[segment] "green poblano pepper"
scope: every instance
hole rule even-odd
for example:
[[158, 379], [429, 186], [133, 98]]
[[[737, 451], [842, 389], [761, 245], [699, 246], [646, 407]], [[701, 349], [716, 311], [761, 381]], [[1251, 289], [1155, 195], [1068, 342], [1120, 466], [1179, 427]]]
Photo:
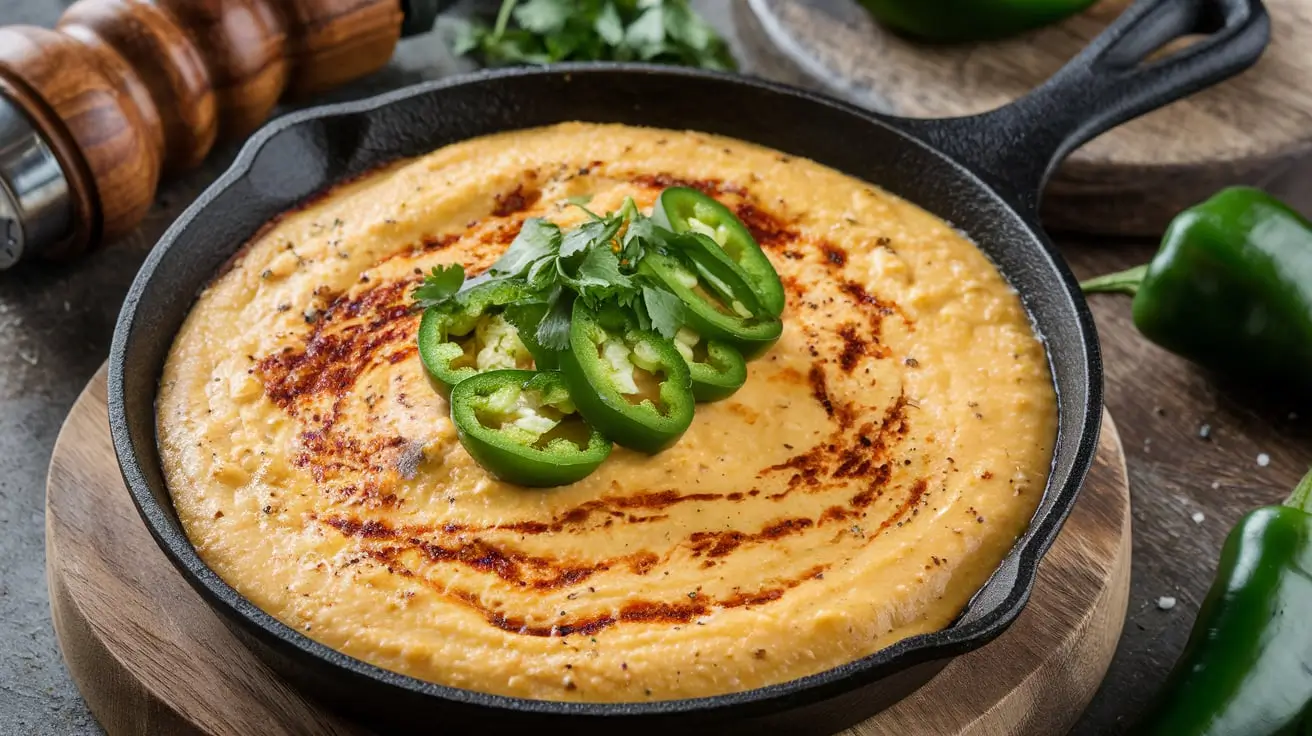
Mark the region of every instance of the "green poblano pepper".
[[1134, 295], [1132, 310], [1134, 325], [1149, 340], [1199, 365], [1219, 373], [1278, 385], [1312, 396], [1312, 224], [1283, 203], [1263, 191], [1246, 187], [1223, 189], [1208, 200], [1179, 214], [1169, 225], [1158, 253], [1148, 265], [1086, 281], [1081, 285], [1086, 292], [1122, 292]]
[[1309, 733], [1306, 715], [1312, 700], [1312, 617], [1307, 610], [1312, 591], [1312, 479], [1310, 472], [1282, 506], [1258, 508], [1241, 519], [1226, 539], [1214, 582], [1201, 608], [1186, 648], [1150, 711], [1135, 731], [1143, 736], [1270, 736]]

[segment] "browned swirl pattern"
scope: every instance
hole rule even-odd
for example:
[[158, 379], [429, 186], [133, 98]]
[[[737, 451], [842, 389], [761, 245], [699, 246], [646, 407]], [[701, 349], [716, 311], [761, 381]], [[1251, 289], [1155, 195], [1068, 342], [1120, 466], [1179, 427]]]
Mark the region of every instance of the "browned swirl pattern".
[[[822, 671], [950, 623], [1007, 552], [1032, 515], [1050, 460], [1057, 412], [1045, 355], [1016, 296], [982, 254], [949, 226], [899, 198], [806, 160], [704, 133], [572, 123], [465, 141], [367, 174], [307, 202], [264, 227], [200, 296], [165, 361], [157, 407], [160, 454], [178, 515], [204, 562], [257, 606], [322, 643], [382, 667], [456, 687], [542, 699], [625, 701], [691, 697], [743, 690]], [[746, 384], [729, 399], [702, 405], [681, 441], [653, 458], [618, 447], [596, 472], [572, 486], [530, 490], [496, 481], [461, 447], [443, 394], [427, 376], [416, 352], [412, 290], [434, 266], [459, 262], [475, 275], [495, 261], [532, 216], [570, 226], [587, 218], [576, 202], [598, 212], [614, 210], [629, 196], [648, 209], [663, 188], [678, 185], [709, 193], [739, 215], [777, 268], [787, 293], [783, 335], [771, 350], [751, 363]]]
[[[865, 360], [891, 358], [880, 337], [884, 320], [896, 315], [909, 330], [913, 325], [897, 307], [842, 276], [848, 258], [842, 248], [826, 241], [808, 242], [787, 220], [756, 199], [748, 186], [710, 179], [688, 180], [662, 173], [619, 177], [618, 183], [647, 207], [665, 186], [690, 186], [710, 194], [734, 209], [766, 250], [773, 254], [803, 252], [840, 285], [839, 293], [863, 319], [841, 322], [833, 336], [839, 348], [836, 358], [813, 347], [809, 371], [803, 376], [784, 371], [771, 379], [803, 384], [834, 423], [833, 433], [784, 461], [760, 468], [756, 481], [781, 487], [767, 494], [755, 486], [728, 493], [687, 493], [676, 489], [634, 490], [589, 501], [543, 519], [526, 519], [497, 524], [394, 525], [386, 518], [371, 518], [370, 509], [389, 508], [401, 503], [392, 488], [404, 478], [412, 443], [404, 436], [363, 435], [342, 429], [342, 415], [362, 409], [353, 402], [355, 384], [362, 375], [412, 357], [417, 318], [408, 294], [421, 278], [421, 268], [390, 282], [363, 277], [367, 287], [325, 299], [324, 307], [306, 315], [307, 332], [301, 345], [258, 358], [252, 367], [270, 399], [301, 424], [295, 459], [342, 508], [316, 521], [355, 542], [392, 575], [416, 577], [416, 559], [426, 566], [457, 566], [521, 590], [577, 589], [602, 571], [625, 570], [637, 577], [657, 575], [683, 554], [699, 560], [702, 568], [714, 567], [744, 549], [792, 536], [810, 535], [818, 545], [835, 534], [852, 534], [858, 521], [866, 544], [888, 528], [914, 519], [929, 494], [927, 481], [915, 480], [888, 514], [869, 519], [869, 506], [889, 492], [897, 449], [909, 432], [908, 402], [904, 396], [878, 410], [831, 398], [826, 382], [834, 371], [852, 372]], [[665, 520], [664, 511], [677, 504], [777, 504], [795, 491], [826, 496], [810, 516], [780, 516], [759, 528], [746, 530], [685, 530], [664, 545], [597, 559], [528, 553], [513, 541], [515, 537], [573, 534]], [[628, 622], [688, 623], [717, 609], [760, 605], [775, 601], [808, 580], [822, 579], [828, 565], [817, 565], [795, 576], [772, 580], [719, 597], [704, 595], [682, 600], [632, 599], [616, 612], [585, 612], [545, 624], [533, 623], [517, 612], [488, 605], [478, 592], [441, 583], [433, 588], [447, 599], [478, 611], [492, 627], [527, 636], [589, 635]], [[522, 183], [495, 197], [492, 209], [459, 233], [436, 233], [383, 259], [395, 271], [396, 261], [419, 260], [454, 246], [477, 256], [464, 264], [471, 273], [481, 272], [517, 233], [526, 217], [547, 214], [538, 185], [541, 179], [617, 179], [604, 161], [573, 172], [526, 172]], [[834, 296], [817, 296], [803, 280], [787, 277], [789, 311], [829, 309]], [[843, 497], [827, 497], [858, 480], [860, 489]], [[432, 398], [399, 396], [401, 402]]]

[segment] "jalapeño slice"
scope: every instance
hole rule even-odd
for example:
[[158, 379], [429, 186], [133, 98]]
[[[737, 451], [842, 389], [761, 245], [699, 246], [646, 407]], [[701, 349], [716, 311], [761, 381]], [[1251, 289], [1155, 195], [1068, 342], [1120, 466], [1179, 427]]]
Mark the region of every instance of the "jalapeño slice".
[[672, 342], [653, 331], [632, 329], [626, 324], [607, 324], [580, 299], [574, 303], [571, 319], [569, 348], [560, 354], [560, 370], [581, 415], [608, 438], [623, 446], [651, 454], [661, 451], [675, 442], [691, 425], [695, 403], [688, 366]]
[[770, 261], [744, 224], [723, 204], [698, 190], [684, 187], [674, 187], [663, 190], [652, 215], [657, 223], [679, 234], [690, 232], [702, 234], [713, 240], [746, 275], [762, 304], [771, 316], [777, 317], [782, 314], [785, 304], [785, 293], [779, 277]]
[[527, 369], [535, 367], [534, 355], [520, 338], [520, 332], [507, 315], [511, 305], [526, 298], [528, 292], [521, 281], [498, 280], [485, 282], [468, 289], [446, 303], [425, 310], [418, 332], [418, 346], [421, 360], [430, 375], [447, 390], [475, 374], [498, 369]]
[[681, 328], [675, 336], [674, 343], [676, 348], [684, 358], [689, 367], [693, 394], [697, 402], [712, 402], [722, 400], [732, 395], [745, 383], [747, 376], [747, 365], [741, 354], [732, 346], [722, 342], [705, 340], [688, 328]]
[[495, 370], [476, 375], [457, 384], [450, 395], [451, 416], [464, 449], [488, 472], [505, 481], [525, 486], [544, 487], [574, 483], [592, 473], [610, 454], [613, 444], [579, 416], [560, 373], [553, 371]]
[[679, 237], [677, 249], [668, 249], [664, 252], [648, 252], [639, 267], [640, 272], [656, 280], [682, 301], [686, 309], [686, 325], [701, 336], [733, 345], [749, 360], [763, 353], [779, 339], [783, 324], [765, 308], [748, 282], [744, 274], [712, 240], [700, 234], [686, 234]]

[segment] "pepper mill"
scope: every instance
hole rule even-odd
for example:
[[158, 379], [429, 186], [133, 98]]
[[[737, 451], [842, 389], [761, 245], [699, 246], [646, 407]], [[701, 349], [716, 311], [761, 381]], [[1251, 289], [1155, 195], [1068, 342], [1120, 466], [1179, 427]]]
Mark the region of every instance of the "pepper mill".
[[131, 231], [147, 214], [162, 175], [196, 166], [205, 158], [218, 137], [244, 136], [265, 120], [283, 96], [305, 97], [353, 80], [385, 66], [401, 36], [425, 32], [432, 27], [443, 0], [80, 0], [69, 7], [53, 30], [30, 26], [0, 27], [0, 270], [30, 258], [70, 258]]

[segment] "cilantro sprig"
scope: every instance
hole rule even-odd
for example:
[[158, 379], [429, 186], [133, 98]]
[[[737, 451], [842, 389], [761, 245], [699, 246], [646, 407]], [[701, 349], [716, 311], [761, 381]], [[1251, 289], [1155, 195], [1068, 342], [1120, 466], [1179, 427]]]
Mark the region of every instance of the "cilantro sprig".
[[[638, 265], [648, 251], [678, 252], [682, 237], [643, 215], [629, 198], [620, 209], [603, 217], [574, 202], [589, 215], [586, 221], [568, 230], [541, 218], [527, 218], [517, 236], [479, 282], [501, 279], [522, 281], [529, 296], [507, 314], [518, 330], [549, 350], [562, 350], [568, 347], [571, 310], [575, 299], [582, 299], [592, 309], [616, 308], [633, 316], [639, 328], [655, 330], [664, 337], [673, 338], [686, 319], [681, 299], [656, 281], [638, 272]], [[413, 294], [419, 308], [437, 307], [459, 298], [466, 274], [460, 265], [435, 267]]]
[[541, 64], [566, 61], [643, 61], [732, 71], [736, 65], [725, 41], [689, 5], [687, 0], [503, 0], [494, 23], [467, 20], [457, 25], [451, 49], [458, 55], [473, 55], [488, 65]]
[[420, 309], [426, 309], [445, 302], [459, 292], [465, 280], [465, 272], [463, 266], [459, 264], [435, 266], [420, 286], [416, 288], [413, 294], [413, 298]]

